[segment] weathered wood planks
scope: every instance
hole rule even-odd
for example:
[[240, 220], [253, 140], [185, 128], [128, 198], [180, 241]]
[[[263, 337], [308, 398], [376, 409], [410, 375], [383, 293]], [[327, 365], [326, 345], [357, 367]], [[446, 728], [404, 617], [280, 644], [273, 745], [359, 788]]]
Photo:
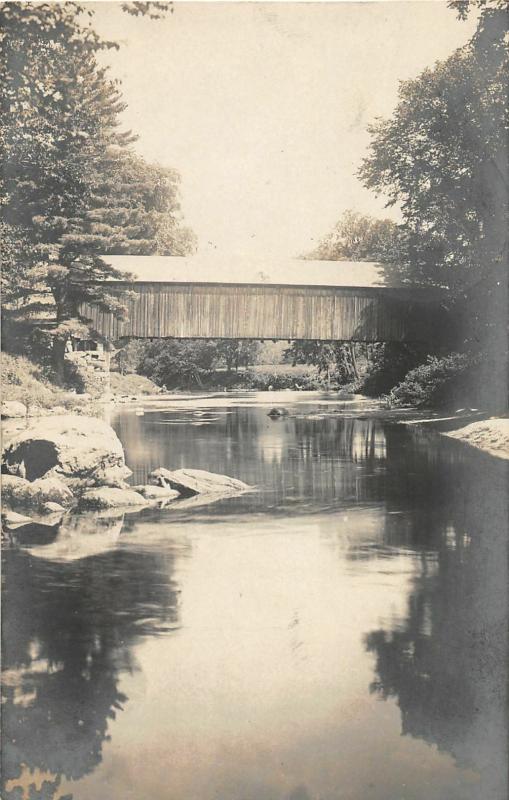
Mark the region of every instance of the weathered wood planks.
[[206, 338], [299, 339], [358, 341], [428, 341], [435, 338], [440, 325], [441, 312], [439, 298], [434, 294], [425, 290], [353, 287], [308, 286], [192, 283], [118, 282], [111, 284], [111, 291], [129, 290], [135, 293], [135, 297], [126, 301], [128, 312], [125, 322], [86, 304], [79, 311], [91, 320], [94, 328], [113, 340], [125, 337], [154, 338]]

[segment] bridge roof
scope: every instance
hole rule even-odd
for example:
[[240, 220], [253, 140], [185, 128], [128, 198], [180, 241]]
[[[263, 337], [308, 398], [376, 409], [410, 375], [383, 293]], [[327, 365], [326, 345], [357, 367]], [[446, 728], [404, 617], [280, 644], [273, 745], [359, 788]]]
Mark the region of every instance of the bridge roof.
[[191, 283], [213, 283], [303, 286], [364, 287], [369, 288], [381, 287], [394, 288], [406, 286], [398, 277], [394, 268], [374, 262], [332, 261], [278, 258], [274, 259], [231, 256], [219, 256], [215, 255], [206, 256], [173, 257], [151, 256], [104, 256], [104, 260], [117, 269], [131, 273], [137, 282], [158, 283], [180, 282]]

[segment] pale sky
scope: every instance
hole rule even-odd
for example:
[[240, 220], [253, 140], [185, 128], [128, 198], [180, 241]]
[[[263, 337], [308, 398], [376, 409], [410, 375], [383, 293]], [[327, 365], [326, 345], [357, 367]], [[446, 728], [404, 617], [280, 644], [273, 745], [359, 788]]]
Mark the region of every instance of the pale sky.
[[395, 212], [384, 211], [384, 202], [362, 187], [355, 174], [370, 141], [365, 127], [377, 116], [389, 116], [396, 105], [398, 81], [413, 77], [466, 42], [474, 30], [474, 19], [462, 24], [441, 0], [402, 2], [381, 0], [377, 2], [255, 3], [244, 2], [176, 3], [173, 14], [158, 22], [122, 14], [119, 2], [92, 3], [96, 13], [94, 24], [101, 34], [123, 42], [121, 49], [106, 56], [114, 77], [120, 78], [126, 103], [125, 125], [141, 136], [135, 148], [146, 158], [177, 169], [182, 177], [182, 204], [186, 222], [197, 233], [201, 256], [238, 253], [249, 256], [296, 256], [310, 249], [347, 209], [394, 218]]

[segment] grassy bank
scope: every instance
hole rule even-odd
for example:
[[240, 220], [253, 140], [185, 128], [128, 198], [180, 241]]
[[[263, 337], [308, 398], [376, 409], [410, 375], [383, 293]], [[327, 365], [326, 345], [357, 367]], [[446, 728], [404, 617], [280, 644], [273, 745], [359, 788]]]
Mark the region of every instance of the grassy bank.
[[161, 391], [161, 387], [159, 387], [151, 380], [145, 376], [134, 374], [130, 374], [122, 375], [117, 372], [110, 372], [110, 390], [112, 395], [117, 396], [124, 396], [128, 395], [132, 396], [149, 395], [156, 394]]
[[[99, 399], [99, 395], [94, 396], [88, 393], [80, 394], [72, 385], [60, 386], [53, 380], [49, 371], [25, 357], [1, 353], [2, 402], [15, 401], [23, 403], [27, 408], [29, 414], [36, 415], [38, 411], [53, 411], [81, 413], [91, 413], [95, 402]], [[112, 372], [110, 381], [111, 393], [115, 396], [134, 396], [154, 394], [161, 390], [150, 379], [137, 375], [122, 375]]]
[[42, 409], [48, 409], [58, 405], [67, 408], [77, 403], [77, 396], [65, 388], [59, 386], [51, 380], [50, 374], [41, 366], [22, 356], [14, 356], [2, 352], [1, 364], [2, 401], [15, 401], [23, 403], [29, 410]]

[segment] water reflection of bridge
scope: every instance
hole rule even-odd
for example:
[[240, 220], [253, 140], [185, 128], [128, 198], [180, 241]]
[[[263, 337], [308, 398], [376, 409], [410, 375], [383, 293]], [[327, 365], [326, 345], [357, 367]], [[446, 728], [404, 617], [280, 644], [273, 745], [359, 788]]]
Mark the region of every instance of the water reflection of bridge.
[[[199, 435], [190, 437], [188, 425], [179, 423], [183, 412], [145, 414], [144, 418], [130, 414], [121, 416], [115, 424], [126, 451], [126, 459], [134, 473], [134, 483], [147, 482], [149, 473], [155, 468], [165, 465], [177, 468], [190, 465], [232, 475], [260, 489], [246, 499], [251, 509], [259, 511], [283, 509], [296, 498], [312, 498], [314, 506], [377, 501], [383, 496], [383, 476], [380, 467], [386, 457], [386, 438], [383, 423], [373, 419], [347, 419], [338, 414], [314, 418], [298, 415], [273, 421], [267, 417], [267, 409], [252, 409], [239, 407], [225, 413], [219, 410], [200, 416]], [[238, 502], [223, 504], [217, 508], [236, 513], [243, 501], [240, 497]], [[299, 502], [292, 510], [296, 513], [306, 508]]]
[[[372, 690], [399, 703], [402, 734], [433, 743], [482, 776], [469, 797], [492, 799], [506, 797], [505, 744], [506, 740], [507, 608], [506, 464], [464, 452], [448, 443], [416, 443], [404, 429], [371, 420], [293, 418], [272, 423], [263, 412], [249, 415], [251, 426], [235, 445], [246, 420], [228, 413], [213, 436], [211, 426], [199, 427], [200, 435], [190, 439], [188, 426], [167, 426], [171, 433], [164, 446], [183, 447], [180, 436], [186, 436], [184, 451], [209, 466], [225, 448], [224, 432], [230, 430], [230, 464], [253, 460], [262, 452], [263, 467], [248, 474], [270, 481], [283, 469], [288, 469], [285, 486], [273, 481], [271, 488], [289, 496], [292, 464], [315, 465], [309, 476], [325, 502], [325, 488], [338, 479], [341, 492], [354, 492], [364, 502], [370, 501], [382, 521], [377, 539], [368, 535], [365, 547], [356, 532], [346, 544], [351, 559], [397, 558], [402, 551], [413, 556], [414, 568], [407, 608], [367, 633], [365, 644], [374, 657], [375, 673]], [[178, 560], [188, 555], [181, 542], [175, 550], [117, 549], [67, 563], [52, 563], [53, 550], [48, 551], [48, 559], [32, 559], [30, 552], [10, 547], [3, 551], [8, 607], [17, 609], [15, 617], [4, 619], [4, 737], [3, 772], [6, 800], [28, 797], [61, 798], [68, 779], [77, 780], [95, 770], [101, 762], [110, 721], [128, 702], [120, 687], [122, 672], [137, 669], [131, 653], [141, 637], [179, 625], [178, 586], [173, 582]], [[146, 542], [151, 523], [141, 515], [130, 518], [141, 542]], [[24, 546], [41, 546], [41, 530], [22, 533]], [[361, 502], [358, 506], [360, 525], [367, 522]], [[254, 504], [264, 495], [245, 495]], [[312, 443], [322, 427], [322, 443]]]

